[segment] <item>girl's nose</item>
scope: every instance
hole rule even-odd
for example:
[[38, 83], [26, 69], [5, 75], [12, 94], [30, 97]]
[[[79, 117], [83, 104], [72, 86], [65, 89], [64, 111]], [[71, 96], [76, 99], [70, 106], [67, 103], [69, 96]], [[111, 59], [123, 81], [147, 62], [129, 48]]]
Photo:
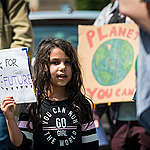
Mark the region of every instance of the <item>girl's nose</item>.
[[59, 69], [61, 70], [65, 70], [66, 67], [64, 63], [62, 62], [60, 65]]

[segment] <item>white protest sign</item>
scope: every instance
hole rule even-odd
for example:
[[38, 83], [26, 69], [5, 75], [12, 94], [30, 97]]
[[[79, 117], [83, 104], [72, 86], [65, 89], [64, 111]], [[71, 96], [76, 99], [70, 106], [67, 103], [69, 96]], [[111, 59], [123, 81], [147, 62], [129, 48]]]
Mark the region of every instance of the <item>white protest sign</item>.
[[0, 105], [2, 99], [7, 96], [13, 96], [14, 99], [17, 104], [21, 103], [25, 103], [36, 102], [36, 99], [33, 87], [33, 85], [30, 72], [29, 69], [29, 63], [27, 53], [28, 48], [14, 48], [10, 49], [6, 49], [0, 50]]

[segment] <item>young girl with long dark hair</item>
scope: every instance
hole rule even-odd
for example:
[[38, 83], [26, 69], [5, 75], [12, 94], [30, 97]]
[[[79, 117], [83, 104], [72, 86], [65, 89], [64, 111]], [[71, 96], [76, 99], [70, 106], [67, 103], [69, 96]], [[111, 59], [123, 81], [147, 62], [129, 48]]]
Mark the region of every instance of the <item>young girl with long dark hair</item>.
[[[15, 122], [14, 117], [14, 102], [13, 97], [7, 97], [2, 100], [1, 108], [5, 116], [9, 132], [11, 142], [18, 147], [19, 150], [28, 149], [32, 146], [35, 150], [77, 150], [98, 150], [98, 142], [95, 127], [93, 121], [90, 103], [89, 101], [81, 92], [82, 81], [80, 68], [76, 52], [71, 43], [61, 39], [49, 38], [44, 40], [39, 44], [36, 56], [34, 67], [34, 83], [37, 99], [37, 103], [33, 103], [28, 106], [28, 113], [21, 113], [18, 123], [18, 126]], [[30, 138], [33, 135], [32, 141]]]

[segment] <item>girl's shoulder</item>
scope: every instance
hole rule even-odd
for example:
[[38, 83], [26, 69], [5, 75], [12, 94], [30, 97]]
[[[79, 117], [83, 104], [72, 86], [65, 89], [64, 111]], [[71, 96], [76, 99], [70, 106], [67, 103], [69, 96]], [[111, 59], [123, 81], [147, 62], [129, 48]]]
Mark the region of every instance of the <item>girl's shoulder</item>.
[[87, 123], [93, 121], [92, 114], [92, 110], [93, 102], [88, 98], [86, 96], [82, 102], [81, 107], [81, 116], [83, 123]]
[[90, 107], [91, 111], [94, 107], [94, 104], [92, 100], [87, 97], [84, 97], [84, 100], [82, 101], [84, 106], [86, 107]]

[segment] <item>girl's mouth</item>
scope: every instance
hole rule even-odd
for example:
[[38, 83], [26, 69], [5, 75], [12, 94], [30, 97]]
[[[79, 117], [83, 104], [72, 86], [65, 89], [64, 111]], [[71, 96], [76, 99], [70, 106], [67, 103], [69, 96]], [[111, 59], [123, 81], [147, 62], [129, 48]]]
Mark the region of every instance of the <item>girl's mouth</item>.
[[67, 75], [63, 74], [61, 75], [57, 75], [58, 80], [59, 79], [62, 79], [67, 78]]

